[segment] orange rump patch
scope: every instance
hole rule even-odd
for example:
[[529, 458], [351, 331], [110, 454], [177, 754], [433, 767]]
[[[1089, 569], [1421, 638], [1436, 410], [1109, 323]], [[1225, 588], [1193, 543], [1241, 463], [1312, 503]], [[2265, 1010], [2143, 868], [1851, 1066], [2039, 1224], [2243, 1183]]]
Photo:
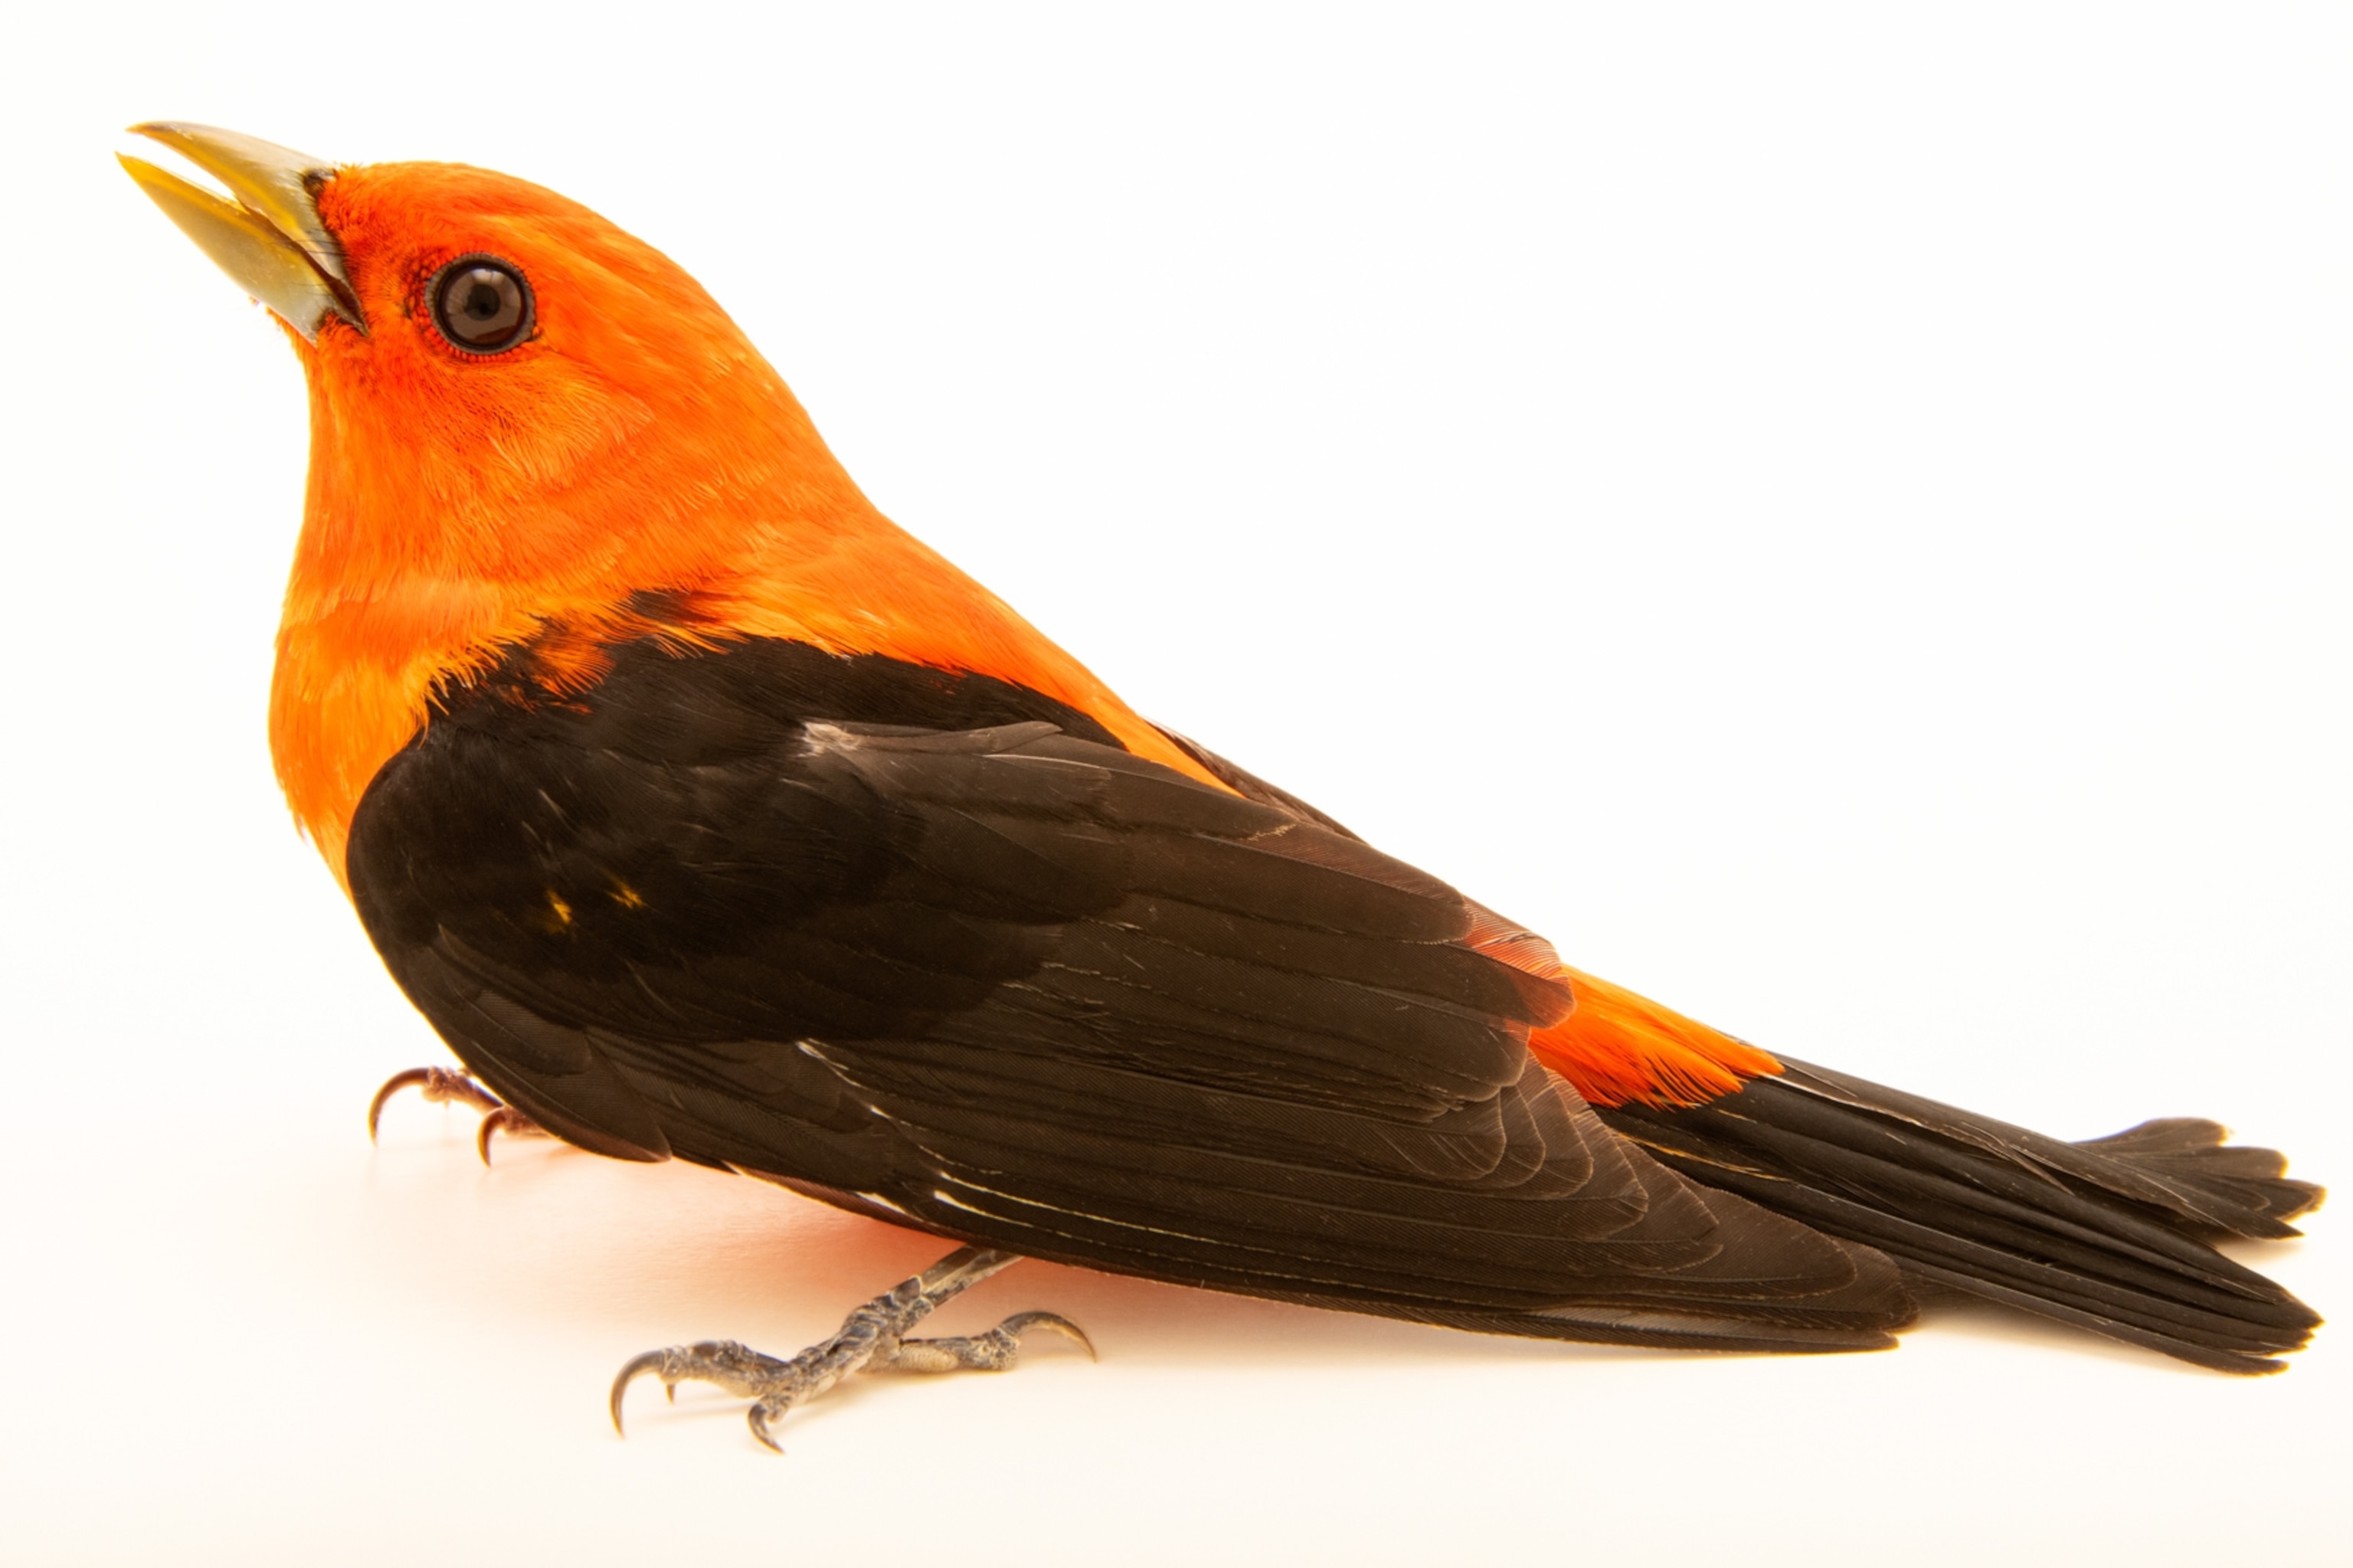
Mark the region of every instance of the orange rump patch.
[[1591, 1105], [1614, 1106], [1631, 1100], [1663, 1107], [1701, 1104], [1736, 1091], [1748, 1077], [1778, 1075], [1784, 1069], [1775, 1057], [1626, 989], [1564, 965], [1550, 942], [1474, 902], [1472, 928], [1464, 940], [1473, 949], [1527, 972], [1567, 983], [1575, 1005], [1566, 1019], [1530, 1030], [1527, 1045], [1539, 1061], [1568, 1081]]
[[1538, 1059], [1567, 1079], [1591, 1104], [1611, 1106], [1632, 1100], [1661, 1107], [1697, 1105], [1736, 1091], [1748, 1077], [1780, 1074], [1782, 1065], [1769, 1054], [1609, 981], [1563, 967], [1577, 1001], [1574, 1012], [1561, 1023], [1530, 1033], [1528, 1044]]

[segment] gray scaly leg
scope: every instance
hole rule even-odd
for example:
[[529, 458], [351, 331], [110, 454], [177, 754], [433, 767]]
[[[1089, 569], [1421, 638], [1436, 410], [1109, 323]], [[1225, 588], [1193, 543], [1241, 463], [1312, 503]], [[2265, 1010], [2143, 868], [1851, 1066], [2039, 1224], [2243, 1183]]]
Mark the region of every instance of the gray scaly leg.
[[659, 1378], [671, 1399], [679, 1382], [705, 1382], [754, 1401], [747, 1415], [751, 1430], [760, 1442], [781, 1454], [770, 1426], [792, 1408], [813, 1399], [851, 1373], [882, 1372], [937, 1372], [962, 1370], [1004, 1371], [1017, 1364], [1021, 1335], [1031, 1329], [1045, 1329], [1095, 1351], [1082, 1330], [1057, 1314], [1040, 1311], [1019, 1313], [980, 1335], [925, 1340], [904, 1337], [922, 1319], [965, 1290], [1020, 1260], [1018, 1254], [966, 1246], [851, 1312], [835, 1335], [786, 1361], [766, 1355], [733, 1341], [706, 1341], [647, 1352], [628, 1361], [613, 1382], [609, 1404], [616, 1431], [621, 1432], [623, 1395], [633, 1382], [649, 1373]]

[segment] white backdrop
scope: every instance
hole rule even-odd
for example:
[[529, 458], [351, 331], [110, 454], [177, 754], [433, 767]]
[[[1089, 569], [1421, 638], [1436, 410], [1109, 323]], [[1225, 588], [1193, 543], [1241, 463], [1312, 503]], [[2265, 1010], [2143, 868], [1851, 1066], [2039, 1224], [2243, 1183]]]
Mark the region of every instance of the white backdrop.
[[[2322, 1178], [2353, 1179], [2346, 1107], [2353, 363], [2353, 30], [2343, 6], [1339, 8], [587, 8], [491, 2], [464, 7], [53, 7], [11, 21], [5, 495], [15, 655], [6, 697], [8, 1112], [0, 1206], [11, 1412], [0, 1445], [0, 1556], [38, 1562], [717, 1561], [1062, 1563], [1595, 1561], [2343, 1562], [2346, 1349], [2331, 1332], [2284, 1377], [2236, 1382], [1993, 1312], [1939, 1313], [1892, 1355], [1782, 1361], [1493, 1342], [1023, 1265], [946, 1314], [948, 1330], [1050, 1305], [1094, 1330], [1103, 1363], [1046, 1351], [1014, 1376], [860, 1386], [790, 1422], [783, 1461], [754, 1446], [731, 1400], [641, 1395], [627, 1444], [604, 1427], [604, 1382], [636, 1350], [718, 1333], [789, 1351], [938, 1248], [744, 1181], [515, 1144], [483, 1172], [466, 1117], [404, 1102], [371, 1151], [360, 1112], [386, 1073], [440, 1057], [278, 803], [262, 736], [270, 631], [301, 502], [301, 378], [279, 337], [112, 167], [131, 120], [191, 117], [345, 159], [450, 158], [507, 169], [577, 196], [678, 256], [739, 316], [883, 508], [988, 581], [1134, 701], [1554, 938], [1572, 959], [1773, 1047], [2079, 1138], [2157, 1114], [2213, 1114]], [[2345, 1239], [2325, 1213], [2312, 1240], [2249, 1252], [2325, 1310], [2353, 1305]]]

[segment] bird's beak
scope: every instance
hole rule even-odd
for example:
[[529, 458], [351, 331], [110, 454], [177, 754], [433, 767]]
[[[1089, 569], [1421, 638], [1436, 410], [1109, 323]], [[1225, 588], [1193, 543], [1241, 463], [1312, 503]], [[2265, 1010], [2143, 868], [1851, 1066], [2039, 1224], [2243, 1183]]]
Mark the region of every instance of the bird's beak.
[[236, 199], [230, 202], [138, 158], [118, 154], [125, 170], [179, 228], [252, 297], [269, 308], [308, 341], [314, 342], [325, 319], [334, 314], [364, 333], [364, 324], [350, 286], [341, 248], [321, 221], [314, 200], [316, 192], [333, 174], [332, 165], [292, 150], [225, 130], [185, 122], [149, 122], [131, 127], [132, 132], [162, 142], [220, 181]]

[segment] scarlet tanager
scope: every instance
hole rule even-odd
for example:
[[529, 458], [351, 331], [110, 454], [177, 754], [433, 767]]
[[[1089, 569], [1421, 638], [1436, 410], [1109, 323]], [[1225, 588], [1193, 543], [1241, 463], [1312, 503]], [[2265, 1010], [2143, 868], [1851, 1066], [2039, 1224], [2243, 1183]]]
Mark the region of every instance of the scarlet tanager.
[[1561, 962], [1547, 942], [1132, 708], [997, 598], [878, 513], [837, 462], [786, 387], [707, 293], [666, 257], [574, 202], [507, 175], [438, 163], [342, 167], [206, 126], [137, 126], [221, 181], [232, 200], [126, 157], [146, 193], [285, 325], [309, 384], [312, 440], [306, 511], [278, 638], [269, 729], [278, 779], [396, 980], [465, 1066], [404, 1075], [601, 1155], [732, 1169], [958, 1245], [957, 1253], [851, 1314], [838, 1336], [789, 1360], [717, 1341], [649, 1352], [616, 1381], [702, 1379], [751, 1397], [754, 1431], [851, 1371], [1009, 1366], [1027, 1330], [1079, 1330], [1040, 1312], [966, 1339], [906, 1337], [934, 1305], [1023, 1256], [1482, 1331], [1670, 1348], [1826, 1352], [1888, 1346], [1923, 1285], [1975, 1294], [2228, 1372], [2274, 1371], [2319, 1320], [2285, 1290], [2213, 1250], [2216, 1237], [2280, 1237], [2322, 1194], [2211, 1122], [2174, 1118], [2073, 1144], [1760, 1050]]

